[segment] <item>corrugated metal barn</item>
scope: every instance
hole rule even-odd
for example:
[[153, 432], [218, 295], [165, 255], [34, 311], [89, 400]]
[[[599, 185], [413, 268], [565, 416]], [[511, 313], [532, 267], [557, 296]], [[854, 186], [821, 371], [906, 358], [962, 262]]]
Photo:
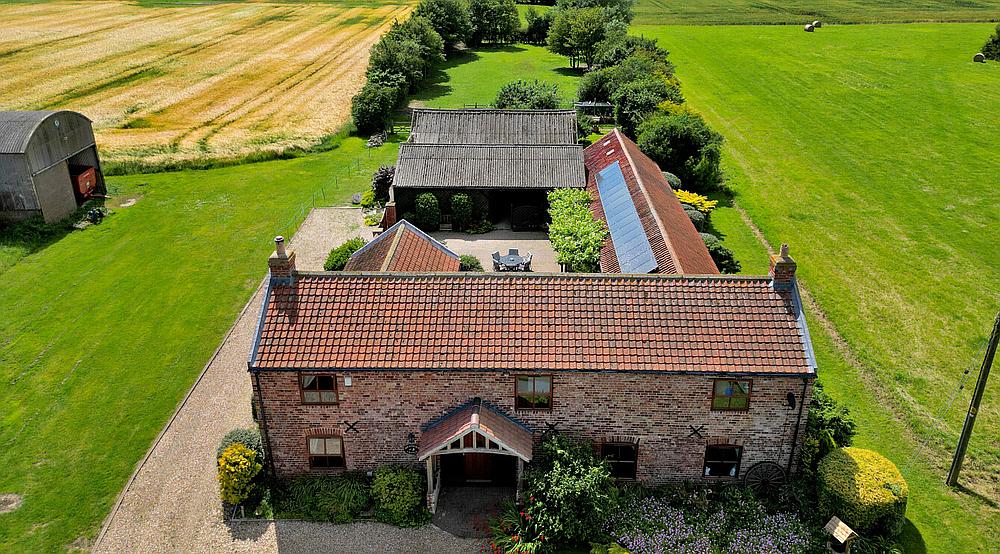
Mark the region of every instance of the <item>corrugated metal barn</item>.
[[41, 214], [47, 223], [57, 221], [71, 214], [80, 205], [93, 196], [107, 194], [100, 166], [91, 120], [77, 112], [61, 110], [57, 111], [12, 111], [0, 112], [0, 219], [15, 221]]

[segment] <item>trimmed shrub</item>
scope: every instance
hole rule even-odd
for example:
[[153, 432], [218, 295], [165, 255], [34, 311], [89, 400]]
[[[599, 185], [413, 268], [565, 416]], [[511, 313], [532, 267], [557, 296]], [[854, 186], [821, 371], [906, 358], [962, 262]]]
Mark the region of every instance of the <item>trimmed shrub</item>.
[[502, 109], [554, 109], [559, 107], [558, 88], [555, 84], [549, 84], [538, 81], [515, 80], [504, 84], [497, 93], [493, 104], [495, 108]]
[[264, 451], [261, 436], [258, 428], [237, 428], [229, 431], [220, 442], [216, 454], [217, 459], [221, 457], [223, 452], [230, 446], [237, 443], [241, 444], [254, 451], [257, 455], [257, 460], [263, 462], [264, 458]]
[[707, 216], [718, 204], [718, 200], [710, 200], [706, 196], [683, 190], [674, 190], [675, 195], [681, 204], [692, 207]]
[[600, 250], [609, 232], [603, 222], [595, 218], [590, 210], [591, 198], [587, 190], [563, 188], [554, 190], [548, 194], [550, 222], [548, 231], [550, 240], [554, 249], [558, 254], [558, 262], [574, 272], [595, 272], [599, 270]]
[[375, 196], [374, 191], [368, 190], [361, 194], [360, 205], [363, 209], [368, 210], [375, 208], [376, 204]]
[[705, 215], [696, 209], [687, 206], [684, 211], [699, 232], [704, 230], [706, 225], [707, 220]]
[[425, 231], [434, 231], [438, 229], [440, 224], [441, 214], [439, 203], [437, 197], [432, 193], [427, 192], [417, 196], [415, 202], [415, 210], [413, 223]]
[[375, 515], [379, 521], [402, 527], [413, 527], [425, 524], [430, 518], [430, 513], [423, 505], [425, 486], [423, 475], [414, 469], [400, 466], [383, 466], [376, 470], [372, 487], [372, 491], [375, 502]]
[[343, 270], [348, 260], [353, 253], [365, 245], [364, 239], [355, 237], [345, 242], [331, 251], [324, 265], [325, 271], [339, 271]]
[[470, 226], [473, 220], [474, 208], [470, 197], [464, 193], [457, 193], [452, 196], [450, 201], [451, 205], [453, 226], [459, 230], [465, 230]]
[[390, 165], [386, 166], [381, 166], [372, 175], [371, 187], [376, 200], [383, 203], [387, 202], [389, 198], [389, 190], [393, 181], [395, 170], [395, 165]]
[[606, 462], [596, 456], [590, 444], [578, 441], [556, 432], [543, 441], [538, 454], [526, 476], [526, 492], [528, 497], [523, 511], [546, 541], [552, 541], [562, 544], [573, 544], [600, 539], [606, 536], [602, 528], [608, 516], [614, 509], [615, 484]]
[[989, 38], [981, 49], [981, 53], [989, 60], [1000, 61], [1000, 24], [998, 24], [993, 34]]
[[714, 242], [706, 240], [706, 246], [715, 264], [721, 273], [728, 274], [735, 274], [741, 272], [741, 265], [731, 250], [724, 246], [717, 238]]
[[484, 269], [479, 259], [471, 255], [460, 255], [460, 271], [484, 272]]
[[860, 534], [873, 533], [894, 536], [900, 532], [904, 523], [908, 491], [908, 486], [895, 465], [885, 457], [873, 451], [854, 447], [835, 449], [820, 462], [817, 474], [818, 483], [819, 510], [824, 520], [836, 515]]
[[218, 479], [220, 487], [220, 496], [223, 502], [232, 505], [237, 505], [247, 499], [253, 491], [253, 480], [264, 466], [259, 462], [255, 451], [240, 443], [234, 443], [227, 447], [217, 461], [218, 465]]
[[675, 191], [683, 188], [682, 183], [679, 177], [672, 173], [665, 171], [661, 171], [663, 175], [668, 182], [668, 183]]

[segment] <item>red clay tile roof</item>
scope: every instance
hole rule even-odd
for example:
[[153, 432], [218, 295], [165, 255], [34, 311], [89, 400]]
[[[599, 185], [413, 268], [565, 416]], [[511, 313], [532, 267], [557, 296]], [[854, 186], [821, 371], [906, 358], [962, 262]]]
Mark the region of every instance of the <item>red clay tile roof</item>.
[[794, 291], [776, 292], [765, 277], [707, 276], [703, 277], [554, 274], [449, 274], [427, 275], [393, 274], [298, 273], [293, 285], [271, 283], [250, 366], [263, 369], [384, 369], [658, 371], [666, 372], [812, 374], [811, 351]]
[[401, 220], [351, 255], [343, 271], [434, 272], [458, 272], [460, 267], [460, 260], [459, 256], [405, 220]]
[[475, 398], [435, 421], [424, 429], [420, 439], [421, 447], [417, 454], [418, 460], [422, 460], [441, 447], [447, 445], [472, 430], [477, 430], [526, 461], [531, 461], [533, 451], [532, 434], [528, 428], [497, 408], [479, 398]]
[[[591, 209], [597, 217], [606, 220], [596, 181], [596, 174], [617, 160], [620, 166], [641, 223], [658, 264], [657, 273], [698, 275], [719, 273], [702, 239], [680, 204], [656, 163], [638, 149], [636, 144], [615, 129], [610, 133], [584, 149], [585, 164], [588, 170], [588, 188], [593, 198]], [[601, 251], [601, 270], [607, 273], [621, 273], [620, 268], [612, 240], [609, 235]]]

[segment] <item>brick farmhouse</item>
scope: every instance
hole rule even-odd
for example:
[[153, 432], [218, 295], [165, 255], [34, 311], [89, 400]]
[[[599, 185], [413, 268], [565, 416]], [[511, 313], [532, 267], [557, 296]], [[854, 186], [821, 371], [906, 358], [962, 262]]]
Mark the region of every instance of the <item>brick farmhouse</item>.
[[657, 166], [616, 130], [582, 151], [586, 186], [594, 198], [593, 213], [606, 221], [611, 232], [601, 256], [601, 273], [460, 273], [456, 254], [403, 219], [353, 255], [344, 272], [296, 271], [295, 257], [278, 238], [257, 332], [248, 363], [258, 419], [272, 471], [279, 477], [375, 468], [389, 463], [422, 464], [428, 473], [428, 502], [433, 511], [441, 485], [472, 482], [519, 485], [521, 472], [545, 432], [560, 431], [592, 442], [618, 478], [649, 483], [742, 479], [754, 467], [791, 472], [801, 441], [816, 366], [795, 279], [796, 266], [785, 248], [772, 258], [768, 276], [720, 275], [701, 239]]

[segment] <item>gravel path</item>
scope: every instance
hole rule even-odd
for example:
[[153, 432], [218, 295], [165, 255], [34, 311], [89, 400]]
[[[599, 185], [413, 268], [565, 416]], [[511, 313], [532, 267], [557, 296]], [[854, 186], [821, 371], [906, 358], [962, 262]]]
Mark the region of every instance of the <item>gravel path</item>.
[[[218, 496], [214, 455], [218, 442], [230, 428], [251, 426], [250, 401], [251, 390], [246, 364], [263, 295], [260, 288], [244, 309], [217, 352], [126, 488], [93, 549], [97, 552], [380, 552], [478, 552], [478, 543], [454, 537], [432, 526], [409, 531], [375, 523], [336, 525], [289, 521], [224, 523]], [[328, 251], [354, 235], [370, 239], [372, 233], [364, 227], [360, 210], [345, 208], [314, 209], [289, 244], [297, 253], [297, 268], [307, 270], [320, 270]], [[261, 259], [262, 273], [267, 260]]]

